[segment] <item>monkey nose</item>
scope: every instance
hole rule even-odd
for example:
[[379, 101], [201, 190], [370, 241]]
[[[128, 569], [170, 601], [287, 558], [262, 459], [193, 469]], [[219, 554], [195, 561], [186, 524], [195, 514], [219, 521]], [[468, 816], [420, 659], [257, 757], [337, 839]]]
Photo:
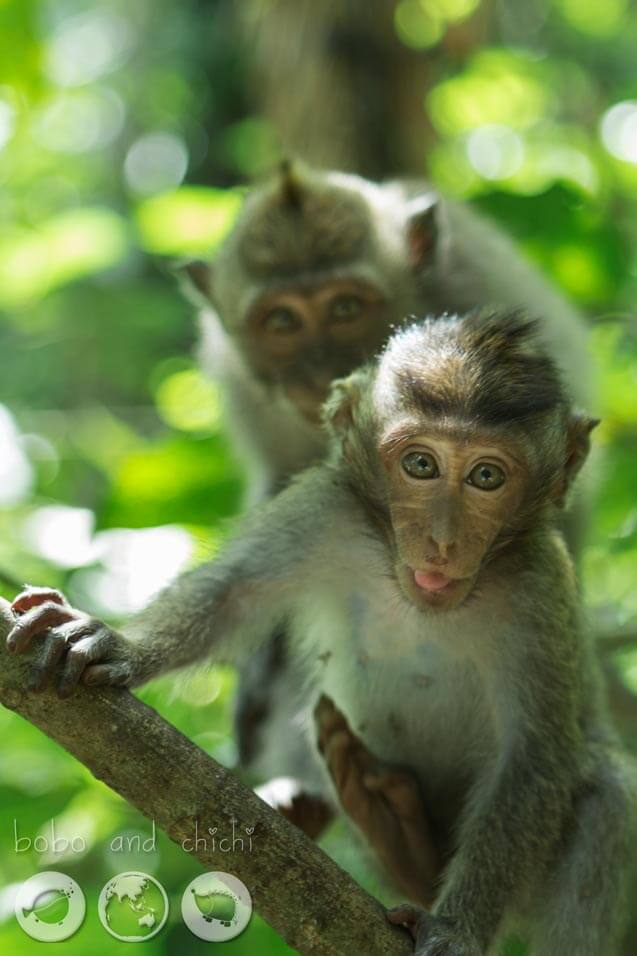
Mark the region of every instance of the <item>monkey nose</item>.
[[442, 546], [440, 551], [438, 551], [426, 556], [427, 563], [436, 566], [446, 566], [449, 562], [448, 558], [446, 555], [446, 547]]

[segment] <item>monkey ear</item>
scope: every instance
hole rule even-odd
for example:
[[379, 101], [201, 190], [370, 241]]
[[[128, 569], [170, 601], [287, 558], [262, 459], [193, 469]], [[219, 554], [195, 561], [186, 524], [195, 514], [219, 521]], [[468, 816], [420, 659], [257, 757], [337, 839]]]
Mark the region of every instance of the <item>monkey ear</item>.
[[298, 173], [291, 160], [286, 158], [280, 164], [279, 171], [280, 175], [281, 199], [284, 205], [294, 209], [300, 209], [303, 200], [304, 192], [302, 181]]
[[345, 378], [336, 380], [332, 383], [328, 397], [323, 407], [323, 422], [333, 434], [342, 435], [353, 425], [354, 412], [361, 390], [362, 371], [358, 370]]
[[567, 425], [567, 433], [566, 456], [562, 486], [557, 501], [558, 505], [563, 505], [568, 491], [590, 452], [590, 434], [600, 423], [600, 419], [587, 416], [581, 413], [571, 413]]
[[210, 305], [213, 301], [212, 266], [201, 260], [183, 260], [173, 264], [173, 271], [185, 296], [195, 305], [199, 307]]
[[410, 263], [416, 269], [431, 265], [432, 254], [438, 241], [438, 196], [433, 193], [427, 193], [410, 200], [407, 209], [407, 221], [406, 234]]

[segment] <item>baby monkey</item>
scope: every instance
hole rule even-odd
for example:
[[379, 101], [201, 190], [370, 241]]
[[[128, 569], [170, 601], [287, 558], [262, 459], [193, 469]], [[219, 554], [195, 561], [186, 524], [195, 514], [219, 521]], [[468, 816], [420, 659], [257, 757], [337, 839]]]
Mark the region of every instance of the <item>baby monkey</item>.
[[[437, 885], [410, 889], [411, 900], [435, 899], [430, 910], [402, 906], [388, 916], [412, 929], [418, 956], [474, 956], [492, 952], [513, 924], [525, 934], [537, 956], [612, 956], [623, 929], [625, 874], [634, 819], [634, 774], [607, 721], [599, 670], [584, 627], [572, 564], [557, 527], [557, 515], [587, 454], [593, 421], [572, 411], [534, 323], [516, 314], [481, 315], [416, 323], [396, 333], [378, 359], [333, 386], [326, 408], [330, 455], [246, 519], [242, 532], [213, 562], [182, 575], [120, 633], [64, 604], [27, 590], [13, 605], [21, 613], [7, 641], [14, 653], [35, 647], [33, 686], [45, 686], [57, 663], [60, 693], [69, 694], [76, 682], [137, 686], [157, 674], [207, 658], [235, 661], [255, 651], [282, 619], [288, 622], [290, 643], [305, 673], [310, 701], [318, 706], [321, 759], [314, 742], [315, 770], [299, 769], [309, 790], [321, 771], [325, 792], [338, 776], [337, 739], [354, 739], [384, 767], [407, 768], [417, 782], [429, 832], [421, 851], [431, 857], [419, 867], [414, 844], [404, 848], [405, 881], [436, 879], [440, 860], [444, 869]], [[401, 861], [389, 852], [384, 861], [395, 871]]]

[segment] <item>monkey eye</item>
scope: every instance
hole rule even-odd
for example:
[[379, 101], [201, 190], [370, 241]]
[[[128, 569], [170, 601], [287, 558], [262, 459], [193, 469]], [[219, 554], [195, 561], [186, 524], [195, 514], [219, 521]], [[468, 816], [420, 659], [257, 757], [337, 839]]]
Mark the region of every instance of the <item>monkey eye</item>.
[[467, 483], [481, 490], [488, 491], [495, 490], [503, 485], [506, 477], [504, 471], [498, 466], [492, 463], [484, 462], [480, 462], [474, 466], [466, 479]]
[[401, 459], [401, 465], [404, 471], [413, 478], [426, 480], [439, 477], [440, 473], [435, 458], [429, 453], [418, 451], [413, 451], [408, 453]]
[[352, 294], [344, 294], [334, 298], [330, 304], [329, 309], [329, 313], [330, 319], [336, 322], [349, 322], [359, 317], [364, 310], [365, 306], [364, 302], [359, 296]]
[[263, 321], [263, 327], [265, 331], [277, 334], [292, 334], [299, 331], [303, 327], [303, 323], [299, 315], [291, 308], [280, 306], [269, 311], [266, 315]]

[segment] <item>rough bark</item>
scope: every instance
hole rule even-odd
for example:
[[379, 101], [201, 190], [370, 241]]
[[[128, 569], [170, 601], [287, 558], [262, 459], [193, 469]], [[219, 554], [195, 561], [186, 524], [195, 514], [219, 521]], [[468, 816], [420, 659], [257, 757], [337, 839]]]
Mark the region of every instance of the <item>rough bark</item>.
[[406, 932], [388, 925], [382, 908], [312, 842], [148, 706], [124, 690], [79, 688], [69, 700], [59, 700], [52, 690], [37, 694], [24, 692], [29, 656], [16, 658], [7, 653], [4, 640], [12, 618], [9, 605], [0, 598], [0, 703], [23, 716], [70, 752], [92, 772], [149, 818], [179, 845], [195, 838], [195, 824], [199, 835], [207, 836], [209, 827], [217, 827], [219, 833], [231, 834], [234, 819], [238, 836], [253, 826], [252, 852], [221, 852], [211, 841], [192, 852], [206, 869], [232, 872], [249, 887], [255, 910], [293, 947], [302, 954], [400, 956], [414, 951]]

